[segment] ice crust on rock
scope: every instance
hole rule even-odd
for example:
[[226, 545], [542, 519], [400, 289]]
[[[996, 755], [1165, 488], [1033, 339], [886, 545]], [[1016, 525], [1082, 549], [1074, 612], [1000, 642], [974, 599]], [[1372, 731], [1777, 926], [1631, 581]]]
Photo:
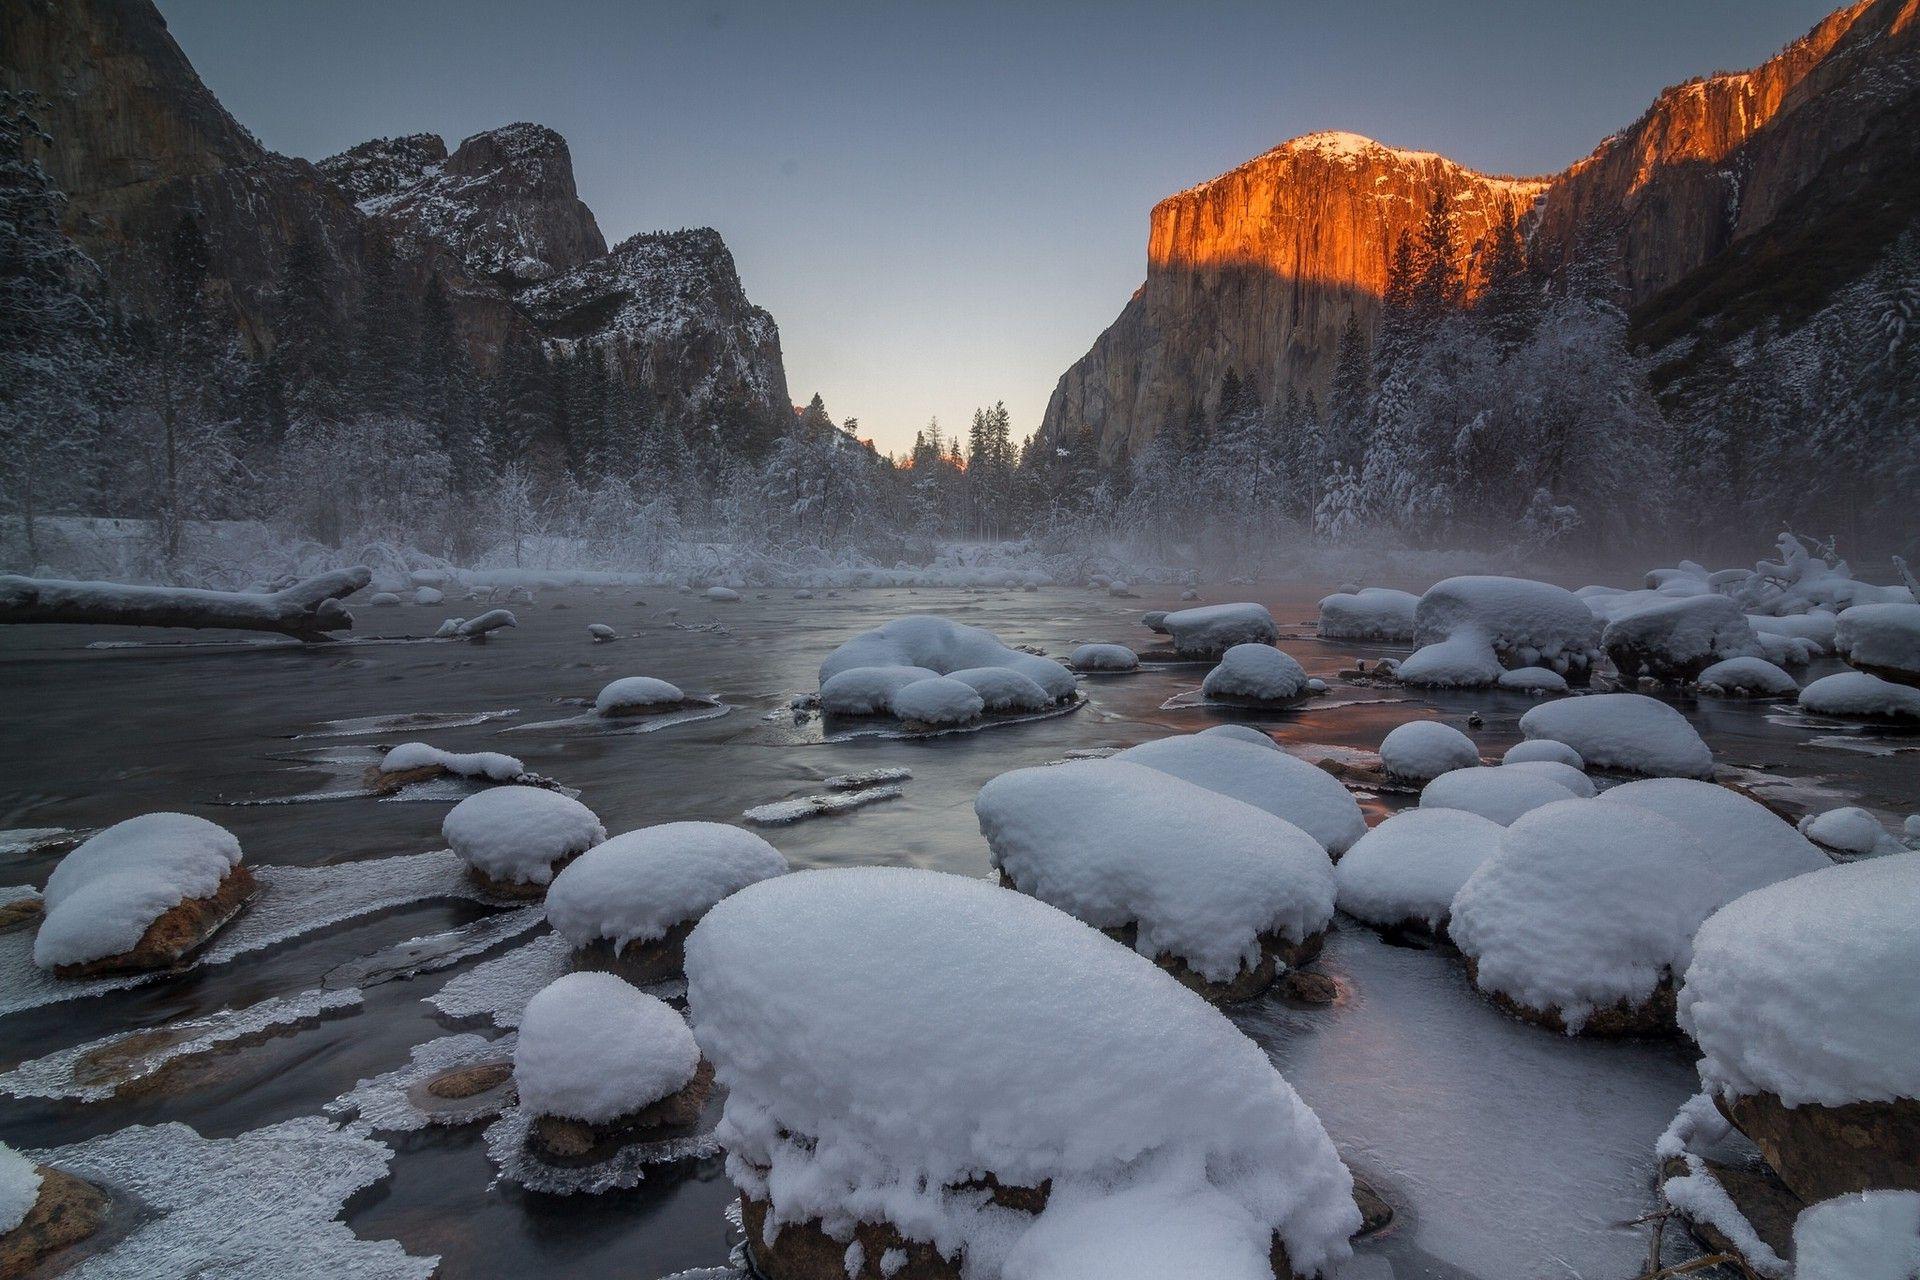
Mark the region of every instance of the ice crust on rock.
[[1317, 632], [1322, 638], [1406, 642], [1412, 640], [1415, 632], [1415, 615], [1419, 597], [1409, 592], [1385, 588], [1364, 588], [1356, 592], [1340, 592], [1320, 599]]
[[1075, 649], [1069, 660], [1068, 667], [1079, 672], [1126, 672], [1136, 670], [1139, 665], [1138, 656], [1133, 650], [1123, 645], [1106, 643], [1091, 643], [1082, 645]]
[[205, 819], [182, 813], [150, 813], [122, 821], [96, 834], [65, 855], [49, 877], [42, 895], [46, 912], [33, 943], [33, 961], [44, 968], [84, 963], [130, 951], [159, 916], [184, 901], [212, 896], [243, 857], [239, 841], [229, 831]]
[[1840, 656], [1852, 665], [1890, 674], [1908, 685], [1920, 685], [1920, 604], [1908, 603], [1857, 604], [1838, 614], [1833, 645]]
[[1709, 783], [1663, 778], [1621, 787], [1593, 799], [1567, 799], [1543, 806], [1513, 821], [1497, 850], [1462, 886], [1452, 905], [1451, 933], [1456, 944], [1478, 964], [1478, 985], [1537, 1011], [1557, 1010], [1570, 1030], [1578, 1030], [1595, 1010], [1621, 1003], [1638, 1007], [1665, 981], [1678, 982], [1693, 957], [1693, 937], [1703, 920], [1743, 893], [1829, 864], [1787, 824], [1751, 800]]
[[1220, 661], [1204, 678], [1201, 690], [1206, 697], [1258, 701], [1285, 701], [1297, 698], [1308, 692], [1308, 676], [1298, 661], [1283, 651], [1268, 644], [1249, 643], [1232, 646], [1223, 654]]
[[1304, 831], [1333, 856], [1340, 855], [1365, 833], [1365, 818], [1356, 800], [1331, 774], [1285, 752], [1266, 749], [1222, 735], [1175, 735], [1143, 743], [1114, 754], [1110, 759], [1151, 768], [1262, 809]]
[[599, 820], [587, 806], [567, 796], [537, 787], [510, 785], [483, 791], [460, 802], [443, 819], [442, 836], [467, 865], [495, 880], [515, 883], [545, 885], [553, 878], [553, 863], [599, 844], [607, 835]]
[[[696, 1036], [729, 1093], [720, 1131], [732, 1180], [751, 1196], [771, 1201], [767, 1230], [815, 1220], [835, 1239], [849, 1239], [858, 1221], [882, 1221], [962, 1262], [973, 1280], [1008, 1280], [1083, 1274], [1075, 1251], [1116, 1218], [1152, 1224], [1163, 1242], [1204, 1242], [1206, 1258], [1226, 1265], [1212, 1280], [1271, 1280], [1266, 1248], [1277, 1236], [1300, 1275], [1326, 1275], [1344, 1261], [1359, 1220], [1349, 1176], [1317, 1120], [1250, 1039], [1166, 974], [1043, 903], [975, 880], [899, 867], [802, 872], [748, 888], [713, 910], [688, 940], [689, 1000]], [[976, 1183], [986, 1173], [1006, 1187], [1051, 1187], [1047, 1207], [1036, 1216], [991, 1204]]]
[[1902, 853], [1835, 866], [1759, 888], [1731, 900], [1700, 926], [1678, 1002], [1679, 1021], [1701, 1047], [1701, 1079], [1708, 1088], [1735, 1095], [1771, 1092], [1789, 1107], [1811, 1104], [1831, 1107], [1920, 1096], [1920, 1001], [1913, 998], [1914, 975], [1920, 972], [1920, 853]]
[[1543, 761], [1562, 763], [1576, 769], [1584, 770], [1585, 762], [1578, 751], [1564, 743], [1545, 738], [1524, 740], [1508, 748], [1502, 758], [1502, 764], [1513, 764]]
[[889, 708], [898, 719], [938, 726], [966, 724], [978, 718], [984, 712], [984, 699], [967, 683], [943, 676], [934, 676], [909, 683], [896, 690], [889, 701]]
[[[1332, 868], [1324, 849], [1305, 831], [1255, 806], [1126, 759], [1121, 757], [1015, 770], [991, 780], [978, 794], [974, 808], [996, 863], [1020, 889], [1099, 929], [1137, 925], [1136, 949], [1144, 956], [1173, 955], [1211, 982], [1226, 982], [1260, 962], [1260, 935], [1274, 933], [1297, 943], [1326, 927], [1335, 907]], [[1219, 746], [1262, 759], [1291, 759], [1227, 741]]]
[[840, 674], [858, 668], [920, 668], [928, 675], [944, 675], [969, 668], [1000, 667], [1028, 676], [1056, 700], [1070, 697], [1078, 687], [1073, 674], [1057, 662], [1010, 648], [988, 630], [932, 615], [913, 615], [895, 619], [842, 644], [820, 665], [822, 701], [825, 705], [829, 681]]
[[1920, 1192], [1909, 1190], [1876, 1190], [1836, 1197], [1808, 1207], [1799, 1214], [1793, 1231], [1796, 1280], [1920, 1280]]
[[1696, 682], [1704, 692], [1712, 690], [1743, 695], [1782, 695], [1798, 693], [1799, 686], [1792, 676], [1767, 659], [1754, 656], [1742, 656], [1715, 662], [1699, 672]]
[[401, 744], [388, 751], [382, 758], [378, 768], [381, 773], [393, 773], [428, 767], [437, 767], [457, 776], [481, 778], [496, 782], [508, 782], [526, 773], [524, 763], [516, 757], [496, 752], [452, 753], [416, 741]]
[[1177, 652], [1190, 656], [1213, 656], [1240, 644], [1272, 644], [1278, 639], [1278, 629], [1267, 607], [1256, 603], [1241, 602], [1201, 606], [1167, 613], [1161, 621]]
[[1845, 717], [1920, 719], [1920, 688], [1895, 683], [1864, 671], [1848, 671], [1825, 676], [1808, 684], [1800, 690], [1799, 705], [1806, 710], [1818, 714]]
[[686, 696], [679, 687], [661, 679], [643, 676], [629, 676], [611, 682], [600, 690], [595, 701], [595, 711], [601, 715], [612, 715], [625, 711], [675, 705], [686, 701]]
[[1372, 925], [1391, 926], [1417, 919], [1437, 931], [1447, 920], [1454, 897], [1470, 875], [1497, 849], [1504, 831], [1501, 825], [1464, 810], [1419, 808], [1399, 812], [1373, 828], [1350, 848], [1335, 867], [1338, 908]]
[[450, 1070], [510, 1060], [515, 1043], [514, 1036], [491, 1039], [472, 1033], [459, 1033], [412, 1046], [406, 1066], [357, 1082], [355, 1088], [324, 1105], [325, 1114], [344, 1121], [347, 1131], [361, 1134], [415, 1132], [432, 1126], [465, 1124], [494, 1115], [501, 1109], [500, 1095], [491, 1090], [471, 1100], [435, 1099], [430, 1109], [422, 1105], [417, 1093], [431, 1079]]
[[1580, 754], [1586, 767], [1652, 776], [1709, 777], [1713, 769], [1712, 752], [1684, 715], [1664, 702], [1636, 693], [1609, 693], [1567, 698], [1531, 708], [1520, 719], [1520, 728], [1528, 739], [1540, 738], [1564, 743]]
[[514, 1077], [522, 1106], [531, 1112], [603, 1124], [631, 1114], [681, 1089], [692, 1079], [701, 1056], [684, 1019], [669, 1006], [610, 973], [578, 972], [563, 976], [533, 996], [523, 1013], [514, 1058]]
[[33, 1162], [0, 1140], [0, 1236], [11, 1231], [23, 1221], [37, 1201], [42, 1178]]
[[1449, 771], [1430, 781], [1421, 792], [1420, 809], [1455, 809], [1473, 813], [1506, 827], [1523, 815], [1548, 804], [1575, 797], [1577, 792], [1560, 780], [1527, 767], [1475, 766]]
[[1389, 732], [1382, 741], [1379, 752], [1383, 768], [1394, 777], [1424, 783], [1450, 771], [1478, 766], [1480, 759], [1478, 748], [1466, 734], [1439, 721], [1422, 720], [1403, 723]]
[[737, 827], [716, 822], [686, 821], [662, 824], [615, 836], [580, 855], [553, 878], [546, 899], [547, 918], [576, 950], [604, 940], [617, 951], [629, 943], [661, 939], [672, 927], [698, 918], [715, 903], [751, 883], [786, 872], [786, 859], [762, 837]]

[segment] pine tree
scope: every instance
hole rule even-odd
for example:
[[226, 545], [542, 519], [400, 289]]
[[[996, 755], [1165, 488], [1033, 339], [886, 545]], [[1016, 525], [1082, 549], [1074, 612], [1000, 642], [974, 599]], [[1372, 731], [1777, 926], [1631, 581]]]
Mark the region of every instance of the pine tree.
[[342, 390], [344, 358], [341, 321], [329, 286], [334, 271], [320, 243], [303, 228], [289, 245], [275, 293], [273, 341], [275, 359], [289, 418], [337, 419], [344, 408]]
[[1525, 245], [1512, 211], [1504, 212], [1493, 228], [1484, 287], [1474, 304], [1475, 318], [1503, 356], [1518, 348], [1531, 333], [1538, 319], [1539, 295], [1528, 268]]

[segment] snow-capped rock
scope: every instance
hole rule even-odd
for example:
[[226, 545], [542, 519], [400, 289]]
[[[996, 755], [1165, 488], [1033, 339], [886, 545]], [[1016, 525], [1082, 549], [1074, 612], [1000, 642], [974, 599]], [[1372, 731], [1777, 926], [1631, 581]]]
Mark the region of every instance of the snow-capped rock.
[[1148, 767], [1261, 808], [1305, 831], [1334, 858], [1341, 854], [1366, 831], [1364, 817], [1352, 795], [1329, 773], [1289, 754], [1218, 734], [1175, 735], [1142, 743], [1108, 758]]
[[1825, 676], [1808, 684], [1800, 690], [1799, 705], [1806, 710], [1817, 714], [1841, 717], [1908, 719], [1920, 718], [1920, 689], [1892, 682], [1865, 671], [1848, 671]]
[[1341, 592], [1320, 599], [1317, 634], [1323, 638], [1400, 642], [1412, 641], [1415, 631], [1415, 613], [1419, 597], [1409, 592], [1384, 588], [1364, 588], [1355, 593]]
[[630, 676], [614, 680], [601, 689], [595, 698], [595, 710], [598, 715], [613, 717], [645, 714], [679, 707], [688, 700], [679, 686], [658, 678], [642, 676]]
[[1613, 693], [1562, 699], [1532, 708], [1521, 717], [1520, 728], [1529, 739], [1546, 739], [1571, 746], [1582, 758], [1585, 767], [1651, 776], [1707, 777], [1713, 770], [1712, 752], [1684, 716], [1669, 705], [1641, 694]]
[[1450, 771], [1474, 767], [1480, 764], [1478, 748], [1468, 736], [1453, 727], [1437, 721], [1408, 721], [1395, 727], [1382, 740], [1379, 752], [1382, 765], [1390, 776], [1408, 781], [1423, 783]]
[[1798, 693], [1799, 686], [1792, 676], [1764, 658], [1747, 656], [1726, 659], [1712, 664], [1698, 673], [1697, 682], [1701, 692], [1744, 697], [1772, 697]]
[[1854, 605], [1838, 615], [1833, 644], [1839, 656], [1856, 668], [1908, 686], [1920, 686], [1920, 604], [1902, 603]]
[[1759, 656], [1761, 649], [1740, 605], [1726, 596], [1711, 594], [1659, 601], [1611, 620], [1602, 633], [1602, 647], [1622, 675], [1629, 678], [1645, 675], [1659, 680], [1682, 681], [1694, 679], [1701, 671], [1727, 659]]
[[1067, 664], [1073, 670], [1079, 672], [1126, 672], [1138, 669], [1139, 663], [1137, 653], [1123, 645], [1106, 643], [1091, 643], [1076, 647]]
[[1231, 646], [1203, 680], [1202, 694], [1211, 699], [1252, 702], [1286, 702], [1307, 694], [1307, 674], [1295, 658], [1270, 644], [1248, 643]]
[[443, 819], [442, 835], [452, 849], [487, 886], [503, 892], [539, 895], [550, 882], [558, 865], [604, 840], [607, 832], [587, 805], [554, 791], [518, 784], [489, 789], [460, 801]]
[[609, 973], [575, 972], [558, 979], [533, 996], [522, 1015], [514, 1055], [514, 1078], [521, 1104], [535, 1114], [602, 1124], [628, 1117], [684, 1088], [693, 1078], [701, 1056], [685, 1020], [669, 1006]]
[[1498, 824], [1465, 810], [1417, 808], [1397, 813], [1367, 832], [1336, 864], [1337, 904], [1342, 911], [1384, 929], [1419, 923], [1436, 934], [1444, 931], [1454, 898], [1467, 879], [1498, 847], [1504, 829]]
[[1268, 610], [1258, 603], [1222, 603], [1169, 612], [1161, 620], [1177, 651], [1187, 657], [1213, 657], [1238, 644], [1272, 644], [1278, 639], [1278, 630]]
[[1455, 809], [1474, 813], [1502, 826], [1509, 825], [1525, 814], [1550, 803], [1575, 797], [1576, 792], [1560, 780], [1527, 766], [1474, 766], [1445, 772], [1428, 783], [1421, 792], [1420, 809]]

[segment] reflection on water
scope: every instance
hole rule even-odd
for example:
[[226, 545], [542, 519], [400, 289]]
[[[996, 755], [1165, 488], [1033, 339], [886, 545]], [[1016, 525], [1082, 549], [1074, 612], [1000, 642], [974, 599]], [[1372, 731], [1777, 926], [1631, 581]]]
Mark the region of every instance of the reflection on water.
[[[147, 1030], [138, 1047], [215, 1040], [113, 1098], [0, 1097], [0, 1131], [18, 1146], [49, 1147], [175, 1120], [214, 1140], [315, 1116], [358, 1084], [405, 1069], [415, 1048], [450, 1036], [502, 1037], [526, 994], [565, 963], [536, 916], [417, 887], [382, 895], [384, 869], [427, 866], [450, 798], [395, 805], [350, 795], [319, 804], [262, 803], [350, 792], [371, 750], [414, 738], [454, 751], [506, 750], [578, 791], [613, 832], [684, 818], [729, 821], [772, 801], [840, 794], [827, 779], [905, 769], [912, 778], [885, 802], [764, 830], [795, 866], [897, 863], [984, 877], [989, 866], [970, 801], [991, 776], [1229, 720], [1248, 721], [1302, 753], [1370, 752], [1392, 725], [1417, 717], [1484, 718], [1475, 736], [1490, 756], [1517, 739], [1524, 695], [1357, 688], [1336, 673], [1393, 648], [1304, 638], [1281, 642], [1331, 691], [1278, 715], [1182, 702], [1204, 667], [1156, 663], [1125, 679], [1084, 682], [1085, 706], [976, 733], [842, 735], [792, 716], [790, 699], [817, 687], [817, 664], [840, 642], [904, 612], [951, 612], [1059, 658], [1081, 640], [1153, 645], [1139, 613], [1177, 603], [1169, 590], [1126, 603], [1087, 591], [989, 592], [884, 590], [718, 605], [690, 596], [644, 610], [617, 644], [593, 645], [580, 625], [607, 602], [570, 591], [571, 610], [531, 610], [490, 644], [178, 644], [179, 636], [57, 627], [0, 628], [0, 677], [10, 694], [0, 747], [11, 766], [0, 783], [0, 883], [40, 884], [76, 833], [159, 808], [199, 813], [234, 830], [255, 866], [313, 869], [282, 878], [324, 892], [335, 905], [319, 914], [291, 902], [272, 942], [172, 978], [0, 1016], [0, 1073], [37, 1061], [79, 1062], [106, 1037]], [[1503, 1019], [1470, 992], [1456, 959], [1393, 948], [1351, 927], [1336, 934], [1325, 961], [1351, 998], [1321, 1011], [1263, 1002], [1235, 1014], [1317, 1109], [1346, 1156], [1397, 1203], [1401, 1221], [1362, 1249], [1369, 1275], [1502, 1277], [1538, 1273], [1632, 1275], [1645, 1240], [1615, 1224], [1646, 1210], [1651, 1143], [1692, 1087], [1691, 1065], [1676, 1046], [1574, 1042]], [[357, 1235], [443, 1258], [442, 1275], [650, 1277], [727, 1262], [729, 1187], [714, 1156], [650, 1169], [636, 1187], [595, 1196], [546, 1196], [498, 1179], [478, 1122], [377, 1135], [395, 1151], [388, 1177], [352, 1197], [346, 1222]], [[1725, 762], [1749, 770], [1789, 807], [1857, 803], [1890, 815], [1915, 805], [1912, 756], [1834, 749], [1835, 734], [1897, 749], [1914, 744], [1787, 722], [1774, 705], [1683, 702]], [[623, 675], [658, 676], [738, 710], [634, 732], [513, 731]], [[1321, 588], [1210, 588], [1207, 599], [1260, 599], [1290, 631], [1311, 620]], [[363, 638], [431, 631], [430, 609], [363, 610]], [[352, 990], [312, 1018], [295, 997]], [[1411, 799], [1391, 793], [1365, 801], [1370, 822]]]

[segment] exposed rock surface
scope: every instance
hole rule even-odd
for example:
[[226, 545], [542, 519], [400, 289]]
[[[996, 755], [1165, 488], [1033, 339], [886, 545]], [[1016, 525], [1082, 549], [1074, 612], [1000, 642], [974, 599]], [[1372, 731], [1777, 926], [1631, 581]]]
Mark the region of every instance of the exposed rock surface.
[[1786, 1187], [1809, 1203], [1873, 1188], [1920, 1190], [1920, 1163], [1914, 1156], [1920, 1149], [1920, 1100], [1908, 1098], [1828, 1107], [1811, 1104], [1788, 1108], [1774, 1095], [1758, 1094], [1716, 1099], [1724, 1115], [1757, 1146]]
[[0, 1276], [24, 1276], [51, 1255], [92, 1235], [104, 1222], [110, 1203], [106, 1194], [91, 1184], [44, 1164], [38, 1168], [41, 1179], [39, 1196], [23, 1221], [13, 1230], [0, 1235]]

